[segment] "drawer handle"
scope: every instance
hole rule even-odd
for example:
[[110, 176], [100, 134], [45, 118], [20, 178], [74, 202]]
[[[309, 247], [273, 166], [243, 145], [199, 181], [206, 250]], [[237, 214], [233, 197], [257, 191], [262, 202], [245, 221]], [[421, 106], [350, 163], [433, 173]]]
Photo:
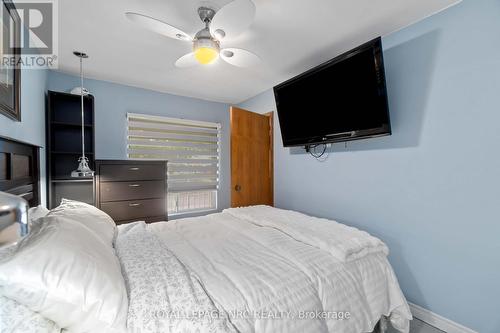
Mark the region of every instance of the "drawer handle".
[[142, 185], [138, 184], [130, 184], [127, 186], [135, 188], [137, 187], [140, 187]]
[[137, 171], [141, 169], [138, 167], [132, 167], [128, 169], [131, 171]]
[[137, 207], [141, 205], [140, 203], [129, 203], [129, 207]]

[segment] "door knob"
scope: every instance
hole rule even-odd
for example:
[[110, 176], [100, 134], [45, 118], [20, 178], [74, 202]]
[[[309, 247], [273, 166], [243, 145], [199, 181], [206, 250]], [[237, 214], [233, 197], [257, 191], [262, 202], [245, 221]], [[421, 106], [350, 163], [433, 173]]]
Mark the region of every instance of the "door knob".
[[236, 185], [235, 187], [235, 191], [239, 192], [241, 190], [241, 186], [240, 185]]

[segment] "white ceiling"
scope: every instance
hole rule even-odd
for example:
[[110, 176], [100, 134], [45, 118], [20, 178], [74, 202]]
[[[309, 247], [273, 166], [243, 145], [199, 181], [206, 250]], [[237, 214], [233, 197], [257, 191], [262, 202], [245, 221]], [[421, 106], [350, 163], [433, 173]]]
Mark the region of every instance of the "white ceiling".
[[[80, 50], [88, 53], [90, 57], [85, 63], [85, 72], [87, 77], [202, 99], [235, 104], [245, 100], [277, 84], [379, 35], [386, 35], [443, 9], [459, 1], [453, 0], [254, 0], [257, 8], [255, 21], [249, 29], [232, 42], [223, 42], [221, 47], [235, 47], [247, 49], [258, 54], [264, 60], [261, 66], [245, 69], [234, 67], [220, 60], [211, 65], [185, 69], [176, 68], [173, 63], [181, 56], [191, 51], [190, 43], [174, 40], [143, 29], [129, 22], [124, 15], [124, 11], [134, 11], [149, 15], [169, 23], [193, 35], [203, 26], [195, 10], [206, 0], [59, 0], [59, 71], [77, 74], [79, 67], [78, 59], [72, 55], [72, 50]], [[231, 0], [210, 0], [219, 8]]]

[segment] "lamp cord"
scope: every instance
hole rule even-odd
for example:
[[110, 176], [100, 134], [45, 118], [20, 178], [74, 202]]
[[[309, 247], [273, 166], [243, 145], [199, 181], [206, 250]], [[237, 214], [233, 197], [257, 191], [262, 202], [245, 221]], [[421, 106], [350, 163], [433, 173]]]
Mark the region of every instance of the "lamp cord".
[[82, 135], [82, 159], [84, 160], [86, 159], [85, 154], [85, 147], [84, 128], [84, 104], [83, 85], [83, 57], [80, 57], [80, 74], [81, 88], [80, 86], [81, 92], [81, 115]]

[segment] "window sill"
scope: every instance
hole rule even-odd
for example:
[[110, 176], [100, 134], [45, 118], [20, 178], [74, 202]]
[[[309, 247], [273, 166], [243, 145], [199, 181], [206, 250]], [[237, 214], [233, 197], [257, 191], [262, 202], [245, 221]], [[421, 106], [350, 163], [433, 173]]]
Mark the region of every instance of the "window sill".
[[212, 209], [200, 210], [185, 212], [174, 213], [170, 213], [169, 212], [168, 217], [179, 218], [186, 217], [207, 215], [213, 213], [215, 213], [219, 211], [216, 207]]

